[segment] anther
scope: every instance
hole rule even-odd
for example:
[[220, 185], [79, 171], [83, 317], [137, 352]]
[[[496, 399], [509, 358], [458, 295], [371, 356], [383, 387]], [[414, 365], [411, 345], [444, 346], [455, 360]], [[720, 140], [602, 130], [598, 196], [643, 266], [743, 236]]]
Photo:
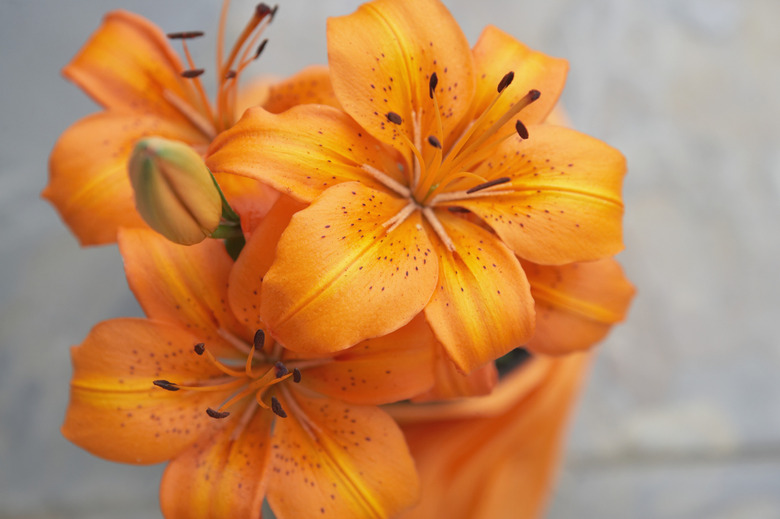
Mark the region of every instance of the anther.
[[293, 373], [293, 382], [296, 383], [300, 383], [300, 382], [302, 378], [301, 372], [298, 368], [294, 368]]
[[467, 194], [471, 194], [478, 191], [491, 187], [505, 183], [510, 182], [512, 178], [506, 177], [499, 177], [501, 178], [494, 179], [478, 185], [473, 187], [466, 191]]
[[182, 32], [168, 33], [167, 36], [170, 39], [191, 39], [200, 37], [204, 35], [204, 31], [185, 31], [187, 32]]
[[535, 101], [539, 98], [541, 94], [539, 90], [534, 89], [529, 91], [529, 94], [531, 98], [531, 101]]
[[449, 212], [454, 213], [468, 213], [472, 212], [470, 210], [463, 207], [457, 206], [448, 206], [447, 208]]
[[529, 138], [529, 134], [527, 129], [523, 123], [519, 120], [517, 120], [515, 126], [515, 128], [519, 136], [523, 139], [527, 139]]
[[498, 93], [500, 93], [507, 87], [511, 84], [514, 78], [514, 72], [510, 71], [505, 75], [503, 77], [498, 84], [497, 89]]
[[274, 366], [276, 371], [276, 379], [281, 378], [289, 373], [289, 371], [286, 367], [281, 361], [277, 361]]
[[271, 408], [274, 413], [278, 416], [285, 419], [287, 415], [280, 403], [275, 397], [271, 397]]
[[440, 142], [435, 136], [432, 135], [428, 137], [428, 143], [434, 147], [439, 149], [443, 148]]
[[254, 60], [258, 59], [268, 42], [268, 39], [264, 39], [260, 44], [257, 49], [253, 58]]
[[203, 74], [204, 73], [204, 69], [189, 69], [191, 70], [186, 70], [181, 73], [181, 76], [185, 78], [195, 78]]
[[264, 3], [259, 3], [256, 7], [256, 16], [257, 16], [262, 19], [263, 18], [267, 15], [274, 12], [276, 10], [271, 8], [271, 7]]
[[231, 79], [236, 77], [237, 73], [235, 70], [230, 70], [225, 74], [225, 78], [226, 80]]
[[221, 419], [225, 418], [230, 415], [230, 412], [225, 411], [223, 412], [217, 411], [209, 407], [208, 409], [207, 407], [206, 413], [211, 417], [217, 419]]
[[153, 383], [155, 386], [159, 387], [168, 391], [177, 391], [181, 388], [178, 387], [174, 384], [166, 380], [154, 380]]
[[272, 21], [274, 18], [278, 10], [279, 6], [280, 5], [276, 4], [271, 11], [270, 16], [270, 20], [268, 21]]
[[205, 352], [205, 344], [203, 343], [199, 343], [194, 346], [194, 350], [196, 354], [201, 355]]
[[265, 334], [262, 329], [258, 329], [254, 336], [253, 342], [255, 349], [260, 350], [263, 348], [265, 340]]
[[388, 112], [386, 115], [387, 120], [397, 125], [399, 125], [402, 123], [402, 119], [400, 115], [394, 112]]
[[431, 75], [429, 83], [429, 95], [431, 99], [433, 99], [435, 91], [435, 89], [438, 83], [438, 78], [436, 73], [435, 72]]

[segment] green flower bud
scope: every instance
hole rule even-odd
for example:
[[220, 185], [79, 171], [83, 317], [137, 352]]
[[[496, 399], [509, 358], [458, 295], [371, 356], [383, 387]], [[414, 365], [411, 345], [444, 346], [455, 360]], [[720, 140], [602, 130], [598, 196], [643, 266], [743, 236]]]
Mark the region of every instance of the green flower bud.
[[198, 243], [210, 235], [219, 226], [222, 213], [222, 202], [220, 194], [211, 174], [200, 155], [186, 144], [157, 137], [148, 137], [137, 142], [129, 161], [129, 177], [134, 190], [137, 209], [149, 226], [173, 242], [186, 245]]

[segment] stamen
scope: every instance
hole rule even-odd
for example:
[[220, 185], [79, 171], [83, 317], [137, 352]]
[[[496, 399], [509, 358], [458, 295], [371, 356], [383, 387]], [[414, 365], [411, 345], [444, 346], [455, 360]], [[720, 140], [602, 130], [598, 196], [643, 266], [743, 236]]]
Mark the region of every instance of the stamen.
[[514, 78], [514, 72], [510, 71], [502, 78], [498, 84], [497, 89], [498, 93], [500, 93], [511, 84]]
[[170, 39], [191, 39], [201, 37], [204, 35], [204, 31], [187, 31], [183, 32], [168, 33], [166, 36]]
[[440, 142], [435, 136], [432, 135], [428, 137], [428, 143], [434, 147], [442, 150], [442, 146]]
[[429, 95], [432, 100], [434, 97], [435, 89], [438, 83], [438, 79], [437, 75], [434, 71], [430, 77], [429, 86]]
[[263, 349], [265, 341], [265, 334], [263, 329], [258, 329], [255, 334], [253, 340], [254, 347], [259, 350]]
[[272, 21], [276, 14], [279, 8], [279, 6], [277, 3], [272, 9], [270, 14], [270, 18], [269, 22]]
[[527, 129], [523, 123], [518, 119], [516, 122], [515, 127], [518, 134], [522, 139], [527, 139], [529, 138], [529, 134]]
[[271, 7], [264, 3], [259, 3], [256, 7], [256, 15], [261, 19], [271, 13], [275, 12], [276, 7], [272, 9]]
[[162, 93], [163, 97], [187, 119], [206, 136], [211, 140], [216, 134], [216, 130], [213, 124], [188, 103], [180, 98], [170, 90], [165, 89]]
[[404, 208], [395, 215], [382, 224], [386, 229], [386, 233], [389, 234], [391, 232], [404, 222], [418, 207], [414, 201], [410, 200]]
[[491, 180], [478, 185], [471, 188], [466, 191], [466, 194], [471, 194], [493, 186], [503, 184], [511, 181], [511, 178], [507, 177], [503, 177]]
[[234, 70], [229, 70], [225, 75], [225, 80], [227, 80], [235, 78], [237, 76], [237, 72]]
[[278, 416], [285, 419], [287, 415], [280, 403], [275, 397], [271, 397], [271, 408], [274, 413]]
[[387, 120], [397, 125], [401, 125], [403, 121], [400, 115], [394, 112], [388, 112], [386, 115]]
[[468, 213], [472, 212], [470, 210], [460, 206], [450, 206], [446, 208], [452, 213]]
[[293, 379], [294, 383], [300, 383], [302, 378], [301, 372], [298, 368], [294, 368], [293, 373]]
[[440, 239], [451, 252], [455, 252], [455, 246], [451, 239], [431, 208], [432, 207], [423, 207], [422, 212]]
[[206, 71], [203, 69], [189, 69], [191, 70], [186, 70], [182, 72], [181, 71], [181, 76], [188, 79], [195, 78], [203, 74]]
[[230, 412], [225, 411], [223, 412], [218, 411], [213, 409], [209, 407], [208, 409], [207, 407], [206, 413], [211, 417], [217, 419], [223, 419], [230, 415]]
[[364, 164], [360, 167], [385, 186], [404, 198], [408, 198], [412, 195], [409, 189], [392, 178], [388, 175], [369, 165]]
[[253, 58], [251, 59], [255, 60], [259, 58], [267, 44], [268, 43], [268, 39], [264, 39], [258, 47]]
[[154, 380], [153, 383], [155, 386], [159, 387], [168, 391], [179, 391], [180, 389], [178, 386], [166, 380]]
[[281, 378], [288, 374], [290, 372], [289, 371], [286, 367], [281, 361], [277, 361], [274, 365], [275, 368], [276, 378]]

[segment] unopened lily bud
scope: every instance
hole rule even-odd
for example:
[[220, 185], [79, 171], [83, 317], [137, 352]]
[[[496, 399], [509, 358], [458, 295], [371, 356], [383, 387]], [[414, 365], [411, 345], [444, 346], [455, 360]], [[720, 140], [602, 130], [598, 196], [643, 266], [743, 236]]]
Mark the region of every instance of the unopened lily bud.
[[219, 226], [222, 213], [222, 201], [212, 176], [200, 155], [186, 144], [157, 137], [148, 137], [137, 142], [129, 162], [129, 177], [134, 190], [137, 209], [149, 226], [173, 242], [186, 245], [198, 243], [210, 235]]

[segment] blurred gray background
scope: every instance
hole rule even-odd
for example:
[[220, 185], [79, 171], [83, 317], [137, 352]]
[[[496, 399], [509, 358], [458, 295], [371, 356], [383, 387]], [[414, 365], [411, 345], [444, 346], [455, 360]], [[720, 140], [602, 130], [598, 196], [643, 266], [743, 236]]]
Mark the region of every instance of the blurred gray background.
[[[626, 185], [626, 251], [619, 257], [639, 291], [628, 322], [616, 329], [603, 345], [575, 419], [565, 465], [547, 517], [761, 519], [780, 518], [780, 339], [780, 274], [780, 122], [780, 2], [774, 0], [445, 0], [473, 44], [484, 25], [492, 22], [535, 48], [571, 60], [571, 69], [564, 99], [575, 126], [616, 146], [628, 156], [630, 171]], [[157, 486], [162, 467], [120, 466], [94, 458], [68, 443], [59, 434], [70, 374], [68, 346], [79, 343], [98, 320], [140, 313], [125, 283], [119, 256], [113, 246], [81, 250], [53, 210], [37, 197], [47, 180], [47, 156], [60, 131], [97, 108], [79, 90], [59, 77], [59, 69], [75, 54], [107, 10], [121, 7], [143, 14], [168, 31], [204, 29], [213, 37], [219, 8], [218, 0], [0, 0], [0, 233], [0, 518], [157, 518]], [[325, 62], [325, 18], [353, 12], [359, 0], [282, 0], [279, 15], [267, 35], [271, 40], [254, 72], [287, 75], [308, 64]], [[213, 41], [206, 38], [192, 46], [198, 63], [208, 68], [213, 61]], [[252, 3], [235, 0], [232, 12], [234, 36]]]

